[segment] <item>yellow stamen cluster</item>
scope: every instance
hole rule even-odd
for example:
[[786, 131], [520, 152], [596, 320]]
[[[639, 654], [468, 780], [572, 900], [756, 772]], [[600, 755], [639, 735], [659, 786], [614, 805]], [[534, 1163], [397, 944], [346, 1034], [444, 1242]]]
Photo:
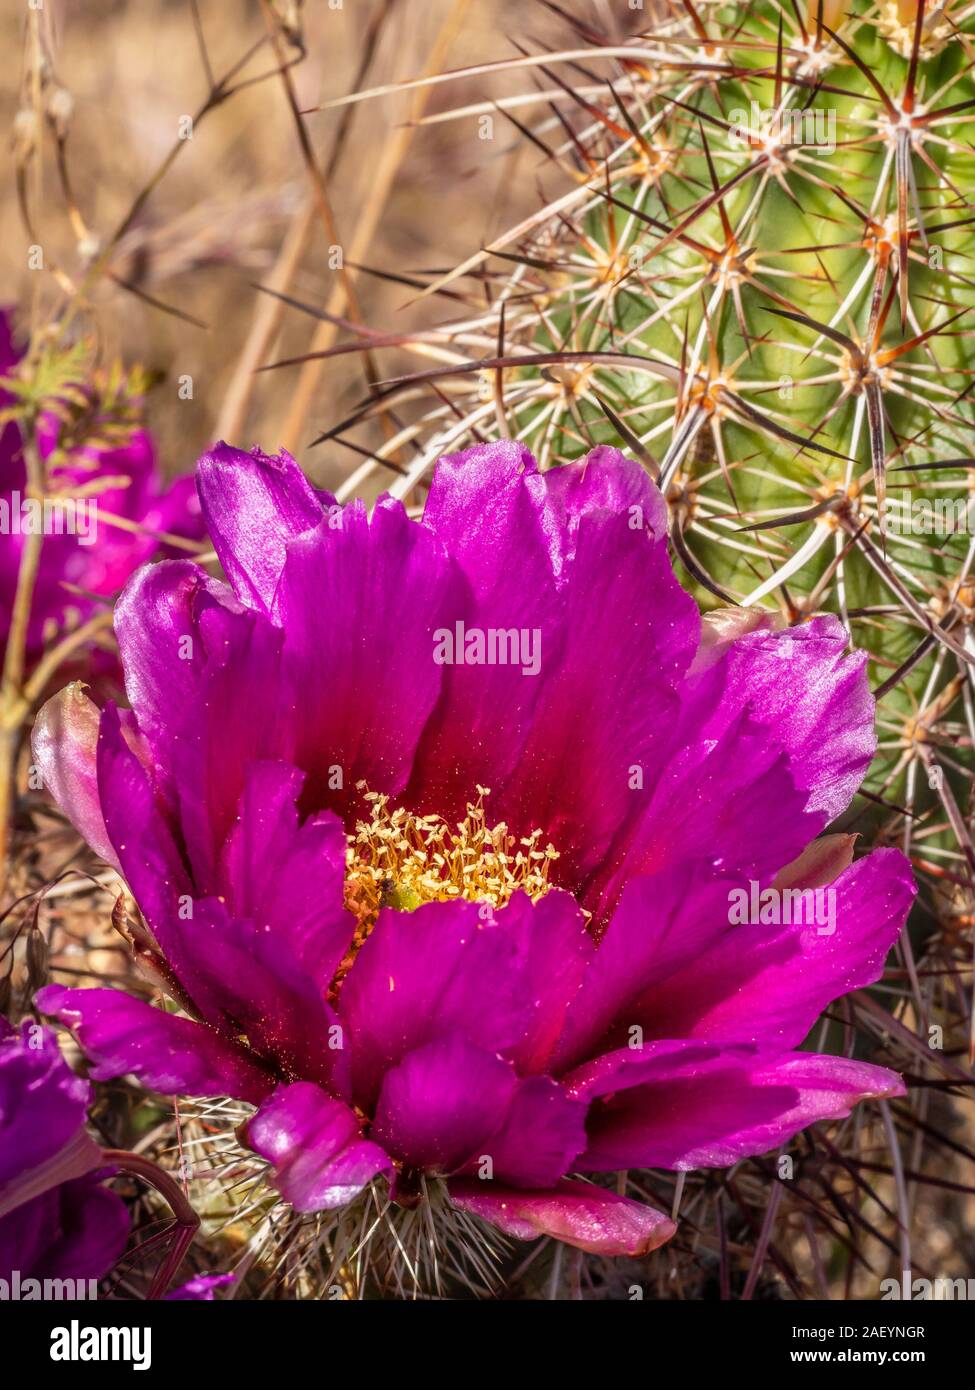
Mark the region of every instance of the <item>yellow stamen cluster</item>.
[[437, 815], [419, 816], [401, 807], [391, 810], [388, 796], [366, 790], [365, 784], [357, 784], [370, 808], [370, 819], [358, 821], [348, 839], [344, 906], [359, 919], [354, 949], [366, 938], [383, 906], [409, 911], [426, 902], [463, 899], [503, 906], [518, 890], [537, 900], [549, 890], [549, 865], [560, 856], [551, 844], [541, 847], [541, 829], [517, 840], [504, 821], [489, 827], [483, 803], [491, 791], [478, 785], [476, 802], [468, 803], [466, 818], [453, 826]]

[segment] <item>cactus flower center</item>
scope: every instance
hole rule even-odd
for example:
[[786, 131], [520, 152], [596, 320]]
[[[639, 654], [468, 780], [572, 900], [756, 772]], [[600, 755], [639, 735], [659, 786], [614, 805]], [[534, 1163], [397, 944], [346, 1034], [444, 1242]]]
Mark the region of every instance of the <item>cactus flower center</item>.
[[462, 899], [502, 906], [517, 892], [524, 892], [535, 901], [549, 891], [549, 867], [560, 855], [550, 843], [542, 844], [543, 831], [536, 829], [523, 838], [515, 836], [504, 821], [489, 826], [483, 802], [490, 789], [478, 786], [476, 800], [468, 802], [464, 819], [453, 826], [438, 815], [421, 816], [401, 807], [391, 808], [389, 796], [360, 788], [369, 807], [369, 818], [359, 820], [349, 837], [346, 858], [345, 906], [358, 920], [352, 955], [370, 933], [383, 906], [409, 912], [426, 902]]

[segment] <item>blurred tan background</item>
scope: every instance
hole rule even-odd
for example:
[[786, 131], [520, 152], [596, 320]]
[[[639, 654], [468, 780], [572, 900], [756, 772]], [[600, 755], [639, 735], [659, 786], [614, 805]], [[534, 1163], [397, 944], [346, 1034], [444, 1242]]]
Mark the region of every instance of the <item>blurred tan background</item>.
[[[207, 325], [203, 329], [102, 278], [92, 298], [101, 356], [141, 362], [161, 378], [148, 403], [167, 473], [185, 472], [217, 433], [229, 429], [236, 444], [291, 445], [317, 480], [334, 484], [362, 459], [337, 443], [308, 449], [311, 439], [341, 418], [366, 392], [360, 353], [326, 362], [315, 377], [294, 367], [252, 378], [252, 364], [308, 351], [315, 321], [256, 292], [251, 283], [284, 284], [301, 301], [330, 308], [386, 333], [442, 320], [464, 308], [442, 300], [410, 304], [416, 291], [352, 268], [351, 259], [400, 277], [453, 265], [537, 205], [539, 183], [557, 193], [558, 180], [536, 148], [501, 117], [492, 140], [480, 139], [476, 117], [411, 129], [409, 118], [527, 89], [535, 78], [509, 73], [473, 75], [423, 93], [401, 93], [304, 117], [322, 183], [317, 187], [306, 166], [287, 92], [269, 37], [267, 0], [138, 0], [46, 0], [33, 15], [26, 1], [2, 7], [0, 34], [7, 59], [0, 120], [7, 133], [0, 225], [0, 298], [26, 307], [34, 294], [39, 321], [59, 299], [52, 275], [27, 269], [31, 242], [75, 285], [174, 147], [179, 150], [112, 253], [110, 269], [139, 292]], [[275, 0], [274, 9], [294, 43], [279, 44], [297, 105], [304, 110], [354, 90], [517, 55], [513, 41], [564, 44], [573, 37], [569, 20], [537, 0], [305, 0]], [[33, 233], [24, 227], [18, 172], [36, 129], [37, 100], [62, 131], [64, 177], [59, 173], [56, 137], [45, 129], [42, 179], [26, 179]], [[635, 18], [622, 0], [575, 0], [572, 18], [632, 32]], [[199, 111], [213, 85], [252, 51], [229, 85], [240, 88], [194, 123], [192, 138], [178, 142], [180, 121]], [[326, 216], [331, 215], [349, 279], [330, 266]], [[396, 369], [395, 353], [378, 358], [381, 377]], [[180, 397], [180, 378], [192, 377], [192, 400]], [[351, 282], [357, 303], [340, 303]]]

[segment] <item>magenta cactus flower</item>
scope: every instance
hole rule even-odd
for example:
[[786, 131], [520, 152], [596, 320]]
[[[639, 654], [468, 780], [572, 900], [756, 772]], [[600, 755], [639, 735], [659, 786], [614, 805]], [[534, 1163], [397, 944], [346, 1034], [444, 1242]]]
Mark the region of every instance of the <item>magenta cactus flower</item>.
[[0, 1017], [0, 1278], [5, 1284], [4, 1297], [40, 1298], [44, 1293], [44, 1281], [96, 1281], [112, 1268], [125, 1246], [129, 1227], [128, 1212], [120, 1198], [103, 1185], [103, 1155], [84, 1128], [92, 1090], [86, 1081], [73, 1073], [61, 1056], [55, 1035], [34, 1023], [24, 1023], [19, 1035]]
[[874, 1064], [802, 1050], [807, 1034], [831, 1000], [876, 980], [915, 894], [906, 859], [886, 848], [853, 861], [853, 836], [815, 837], [850, 802], [874, 751], [873, 712], [862, 656], [846, 654], [846, 632], [830, 617], [782, 631], [764, 615], [724, 613], [703, 620], [672, 574], [664, 502], [642, 469], [609, 447], [545, 473], [519, 444], [501, 441], [440, 460], [421, 520], [386, 496], [368, 513], [314, 491], [292, 459], [216, 446], [197, 469], [202, 507], [230, 585], [181, 560], [135, 574], [118, 605], [116, 622], [131, 711], [98, 710], [73, 686], [44, 707], [34, 735], [35, 759], [56, 799], [96, 851], [125, 876], [146, 920], [134, 943], [141, 962], [183, 1009], [179, 1016], [113, 990], [44, 989], [38, 1005], [73, 1028], [97, 1078], [133, 1073], [160, 1093], [235, 1097], [256, 1107], [243, 1132], [283, 1198], [301, 1213], [340, 1207], [375, 1180], [408, 1205], [432, 1191], [518, 1238], [549, 1234], [589, 1252], [640, 1254], [674, 1233], [670, 1218], [601, 1184], [598, 1176], [629, 1168], [715, 1168], [780, 1146], [812, 1122], [846, 1115], [862, 1099], [903, 1094], [901, 1078]]
[[[193, 478], [181, 479], [166, 489], [159, 474], [152, 437], [144, 428], [132, 428], [124, 442], [112, 447], [66, 445], [62, 418], [53, 407], [40, 417], [36, 441], [42, 459], [50, 463], [52, 495], [76, 496], [69, 516], [64, 507], [56, 527], [46, 527], [27, 637], [28, 668], [38, 659], [48, 641], [96, 613], [100, 598], [114, 596], [138, 567], [165, 550], [157, 539], [158, 532], [197, 540], [204, 531]], [[9, 420], [0, 437], [0, 659], [8, 637], [26, 533], [37, 525], [38, 501], [30, 499], [18, 424]], [[9, 316], [0, 311], [0, 378], [14, 370], [19, 359]], [[0, 389], [0, 406], [9, 406], [11, 397]], [[107, 519], [120, 518], [121, 526]]]

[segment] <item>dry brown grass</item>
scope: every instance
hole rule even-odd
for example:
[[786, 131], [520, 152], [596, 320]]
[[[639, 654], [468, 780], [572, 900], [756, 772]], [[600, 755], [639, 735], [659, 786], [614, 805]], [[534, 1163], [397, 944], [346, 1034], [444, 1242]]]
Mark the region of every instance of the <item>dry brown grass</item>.
[[[207, 113], [125, 236], [113, 268], [144, 292], [207, 324], [197, 329], [103, 280], [94, 297], [94, 316], [104, 353], [140, 361], [163, 377], [149, 404], [168, 472], [186, 472], [216, 433], [249, 331], [264, 298], [252, 285], [267, 280], [313, 193], [281, 82], [274, 74]], [[113, 3], [84, 7], [48, 0], [41, 25], [53, 83], [70, 97], [66, 152], [76, 204], [90, 235], [107, 239], [176, 140], [179, 118], [200, 108], [209, 86], [188, 0], [147, 0], [137, 6]], [[334, 111], [305, 118], [318, 164], [328, 166], [343, 127], [346, 137], [325, 187], [339, 242], [348, 256], [364, 218], [376, 221], [364, 263], [397, 275], [452, 265], [534, 200], [533, 153], [519, 140], [480, 141], [475, 123], [437, 126], [412, 133], [377, 212], [374, 193], [383, 151], [406, 127], [416, 97], [396, 95], [356, 107], [346, 122]], [[348, 0], [335, 11], [323, 0], [302, 9], [306, 57], [289, 71], [303, 109], [351, 91], [374, 24], [378, 34], [368, 82], [392, 82], [423, 72], [437, 48], [447, 68], [512, 54], [505, 34], [524, 10], [515, 0], [482, 0], [458, 7], [453, 0]], [[339, 445], [304, 453], [303, 446], [364, 394], [363, 365], [356, 356], [327, 364], [295, 442], [304, 464], [323, 482], [340, 480], [358, 460]], [[199, 13], [211, 70], [218, 77], [267, 32], [256, 0], [200, 0]], [[27, 236], [16, 197], [11, 144], [0, 206], [3, 299], [24, 305], [38, 288], [36, 272], [27, 269]], [[277, 448], [299, 376], [292, 371], [259, 376], [236, 443]], [[45, 164], [38, 229], [46, 257], [77, 278], [85, 264], [51, 155]], [[23, 8], [7, 7], [0, 22], [10, 76], [0, 97], [0, 126], [12, 133], [30, 107], [30, 42]], [[410, 307], [410, 289], [360, 273], [355, 290], [363, 323], [394, 330], [431, 321], [444, 312], [427, 302]], [[289, 288], [298, 299], [324, 306], [338, 279], [328, 265], [328, 243], [317, 209]], [[308, 348], [315, 324], [289, 308], [270, 344], [273, 357], [300, 354]], [[237, 80], [268, 74], [275, 61], [266, 44]], [[540, 9], [532, 25], [542, 35], [560, 24]], [[185, 374], [193, 377], [193, 400], [179, 400], [176, 383]], [[451, 101], [463, 100], [467, 83], [451, 87]], [[500, 75], [491, 92], [503, 94], [511, 80]]]

